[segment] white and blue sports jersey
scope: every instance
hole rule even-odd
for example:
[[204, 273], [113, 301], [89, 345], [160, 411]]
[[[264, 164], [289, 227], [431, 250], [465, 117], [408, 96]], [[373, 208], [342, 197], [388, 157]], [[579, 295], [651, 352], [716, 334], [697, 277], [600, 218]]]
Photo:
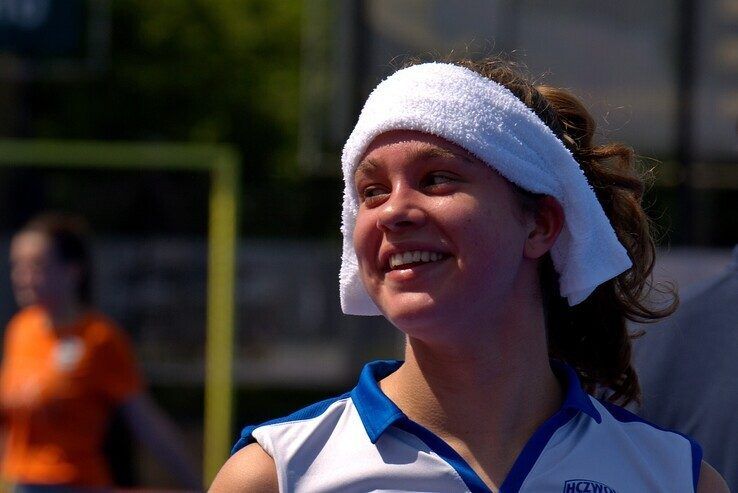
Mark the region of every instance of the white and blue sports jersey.
[[[436, 435], [408, 418], [379, 388], [378, 381], [396, 370], [402, 363], [395, 361], [379, 361], [368, 364], [362, 372], [358, 385], [350, 393], [314, 404], [284, 418], [245, 428], [233, 452], [255, 441], [275, 460], [280, 492], [444, 492], [490, 492], [488, 488], [462, 457]], [[566, 389], [562, 407], [535, 432], [523, 449], [500, 488], [500, 493], [617, 493], [694, 492], [698, 479], [702, 454], [699, 446], [685, 436], [659, 428], [612, 404], [601, 402], [583, 392], [576, 374], [569, 366], [552, 362], [555, 373]]]

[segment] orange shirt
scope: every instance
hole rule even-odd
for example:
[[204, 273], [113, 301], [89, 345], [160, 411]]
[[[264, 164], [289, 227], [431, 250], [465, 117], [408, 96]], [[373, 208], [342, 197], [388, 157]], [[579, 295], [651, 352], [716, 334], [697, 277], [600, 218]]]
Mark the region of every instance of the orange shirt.
[[110, 321], [98, 313], [89, 312], [61, 338], [49, 326], [45, 312], [40, 307], [30, 307], [21, 311], [10, 321], [5, 334], [4, 356], [0, 370], [0, 405], [8, 433], [2, 467], [3, 479], [15, 483], [70, 484], [104, 487], [112, 482], [102, 450], [104, 437], [109, 420], [116, 407], [141, 390], [141, 381], [130, 345], [124, 334]]

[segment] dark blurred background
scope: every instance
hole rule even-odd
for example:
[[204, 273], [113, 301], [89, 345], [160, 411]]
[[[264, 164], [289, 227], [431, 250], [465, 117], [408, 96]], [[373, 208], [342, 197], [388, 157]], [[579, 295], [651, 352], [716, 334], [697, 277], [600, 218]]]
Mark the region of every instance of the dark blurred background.
[[[340, 151], [366, 95], [377, 82], [410, 57], [481, 56], [504, 52], [526, 65], [533, 78], [569, 88], [585, 100], [597, 120], [602, 140], [622, 140], [635, 147], [652, 179], [646, 200], [663, 251], [656, 274], [687, 285], [720, 270], [729, 260], [729, 250], [738, 240], [738, 0], [627, 0], [607, 3], [576, 0], [476, 0], [458, 3], [436, 0], [168, 0], [0, 0], [0, 139], [32, 139], [220, 143], [234, 144], [242, 159], [242, 188], [237, 277], [236, 426], [281, 414], [351, 385], [363, 360], [398, 356], [402, 341], [380, 318], [343, 317], [338, 304], [337, 276], [340, 252]], [[6, 259], [9, 236], [31, 216], [45, 209], [60, 209], [85, 215], [95, 232], [96, 302], [131, 333], [154, 396], [185, 430], [194, 450], [201, 451], [208, 176], [197, 172], [143, 171], [132, 162], [129, 170], [104, 171], [12, 166], [0, 167], [0, 254]], [[165, 486], [173, 484], [135, 445], [126, 466], [132, 483]], [[0, 320], [4, 324], [14, 312], [6, 262], [0, 262]]]

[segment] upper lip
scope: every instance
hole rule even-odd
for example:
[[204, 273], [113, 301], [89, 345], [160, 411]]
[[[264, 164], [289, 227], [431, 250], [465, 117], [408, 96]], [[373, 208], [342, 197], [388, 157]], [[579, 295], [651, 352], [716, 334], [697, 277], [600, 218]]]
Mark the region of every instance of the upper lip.
[[380, 249], [379, 258], [379, 265], [384, 272], [391, 270], [390, 265], [390, 259], [392, 255], [412, 251], [422, 251], [435, 252], [447, 256], [450, 254], [446, 248], [436, 245], [432, 245], [427, 243], [415, 242], [407, 242], [409, 243], [395, 244], [388, 244]]

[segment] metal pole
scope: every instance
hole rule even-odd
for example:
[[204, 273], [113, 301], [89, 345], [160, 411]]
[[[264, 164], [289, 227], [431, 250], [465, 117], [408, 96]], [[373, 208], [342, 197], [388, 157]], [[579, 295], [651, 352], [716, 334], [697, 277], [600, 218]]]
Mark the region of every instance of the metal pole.
[[219, 157], [212, 171], [211, 188], [208, 261], [206, 369], [204, 441], [204, 478], [207, 486], [211, 483], [219, 469], [227, 459], [233, 440], [232, 434], [233, 388], [232, 374], [233, 362], [233, 340], [235, 316], [234, 299], [236, 269], [237, 225], [239, 190], [238, 162], [235, 154], [225, 153]]
[[678, 50], [677, 99], [677, 160], [682, 173], [682, 180], [678, 188], [679, 209], [683, 222], [682, 233], [676, 235], [682, 238], [685, 243], [691, 244], [698, 240], [696, 232], [695, 213], [696, 199], [693, 184], [694, 147], [693, 143], [694, 97], [695, 61], [697, 54], [696, 46], [697, 16], [697, 6], [695, 0], [680, 0], [679, 7], [679, 24], [677, 44]]
[[371, 34], [367, 22], [367, 0], [354, 0], [353, 5], [354, 9], [353, 13], [353, 24], [354, 28], [353, 37], [353, 61], [352, 65], [353, 93], [353, 114], [351, 120], [352, 125], [357, 120], [363, 106], [364, 99], [367, 95], [364, 91], [366, 73], [372, 73], [368, 66], [370, 39]]

